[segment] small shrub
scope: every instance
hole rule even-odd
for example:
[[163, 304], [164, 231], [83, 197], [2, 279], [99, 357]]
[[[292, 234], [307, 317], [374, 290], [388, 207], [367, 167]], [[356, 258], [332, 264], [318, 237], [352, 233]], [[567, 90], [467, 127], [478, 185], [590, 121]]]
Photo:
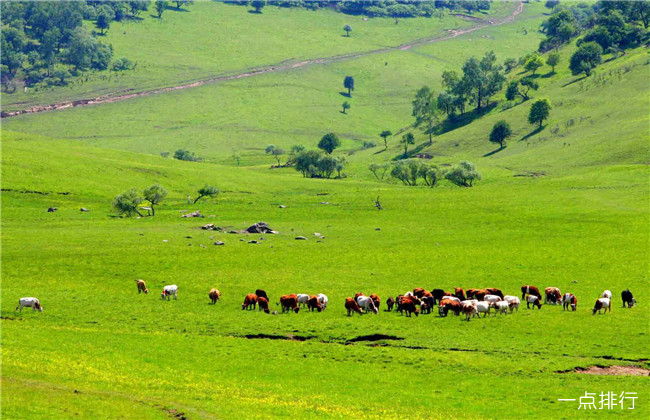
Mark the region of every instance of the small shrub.
[[466, 161], [461, 161], [448, 172], [445, 177], [452, 182], [460, 186], [472, 187], [474, 180], [481, 180], [481, 174], [476, 170], [475, 165], [470, 162]]

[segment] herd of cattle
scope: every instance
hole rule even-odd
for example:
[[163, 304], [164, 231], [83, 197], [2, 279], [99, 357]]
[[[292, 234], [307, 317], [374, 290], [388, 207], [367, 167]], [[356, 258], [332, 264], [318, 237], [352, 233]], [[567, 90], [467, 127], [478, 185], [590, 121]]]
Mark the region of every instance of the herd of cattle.
[[[487, 315], [494, 311], [495, 315], [511, 313], [518, 310], [523, 299], [528, 307], [542, 309], [542, 295], [537, 287], [525, 284], [521, 289], [521, 301], [518, 296], [506, 295], [499, 289], [494, 288], [478, 289], [469, 289], [455, 288], [453, 293], [438, 289], [428, 291], [423, 288], [418, 288], [395, 297], [388, 297], [385, 302], [388, 313], [394, 310], [407, 316], [431, 313], [434, 306], [438, 306], [439, 316], [446, 316], [451, 312], [458, 316], [463, 313], [468, 321], [474, 316]], [[322, 293], [317, 295], [299, 294], [282, 295], [277, 305], [281, 306], [282, 313], [289, 312], [298, 313], [301, 307], [306, 307], [310, 311], [320, 312], [326, 309], [328, 304], [328, 297]], [[358, 292], [354, 297], [345, 298], [345, 307], [348, 317], [355, 312], [361, 314], [370, 312], [378, 314], [381, 302], [380, 297], [374, 293], [368, 296]], [[547, 287], [545, 291], [544, 304], [562, 304], [564, 310], [577, 311], [577, 298], [571, 293], [562, 294], [558, 287]], [[254, 293], [246, 294], [241, 310], [253, 310], [257, 307], [267, 314], [271, 313], [268, 294], [263, 290], [258, 288]], [[606, 289], [596, 301], [591, 313], [611, 312], [611, 304], [612, 292]], [[20, 298], [17, 310], [22, 311], [23, 307], [30, 307], [35, 311], [43, 311], [40, 301], [33, 297]], [[162, 300], [178, 299], [178, 285], [165, 285], [161, 294]], [[627, 288], [620, 294], [624, 306], [630, 308], [636, 304], [636, 300]], [[209, 291], [210, 302], [215, 305], [221, 297], [220, 291], [214, 288]], [[138, 293], [148, 294], [148, 289], [144, 280], [138, 279], [136, 283]]]

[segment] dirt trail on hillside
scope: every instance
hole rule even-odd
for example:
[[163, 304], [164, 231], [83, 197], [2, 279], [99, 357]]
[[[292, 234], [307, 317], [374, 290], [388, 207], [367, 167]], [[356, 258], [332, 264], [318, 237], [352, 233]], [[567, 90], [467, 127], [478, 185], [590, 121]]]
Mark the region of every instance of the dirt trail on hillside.
[[257, 68], [244, 72], [207, 78], [185, 84], [169, 87], [160, 88], [134, 93], [113, 94], [94, 98], [62, 102], [48, 105], [40, 105], [21, 110], [1, 113], [0, 118], [6, 118], [26, 114], [30, 114], [90, 105], [116, 102], [134, 98], [192, 88], [211, 83], [234, 80], [269, 73], [295, 69], [312, 65], [332, 63], [360, 58], [366, 56], [398, 50], [406, 51], [414, 47], [445, 41], [486, 27], [503, 25], [514, 21], [515, 17], [523, 11], [523, 1], [520, 1], [514, 12], [507, 17], [499, 20], [485, 20], [460, 14], [455, 15], [473, 22], [479, 22], [479, 24], [466, 29], [456, 30], [448, 30], [445, 35], [415, 40], [395, 47], [386, 47], [367, 51], [320, 58], [310, 59], [294, 63], [271, 65]]

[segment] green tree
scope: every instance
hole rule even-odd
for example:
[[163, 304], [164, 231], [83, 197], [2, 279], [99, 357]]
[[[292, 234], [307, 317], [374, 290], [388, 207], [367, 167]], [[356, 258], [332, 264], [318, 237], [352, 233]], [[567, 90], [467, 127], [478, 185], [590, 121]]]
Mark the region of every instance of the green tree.
[[415, 138], [413, 134], [409, 132], [409, 133], [403, 135], [400, 141], [400, 144], [403, 145], [404, 149], [404, 157], [406, 157], [407, 156], [408, 150], [409, 145], [411, 145], [415, 144]]
[[328, 133], [322, 137], [318, 144], [318, 147], [327, 153], [330, 154], [337, 148], [341, 145], [340, 141], [337, 135], [333, 133]]
[[504, 120], [500, 120], [494, 125], [490, 134], [489, 137], [490, 142], [499, 144], [501, 148], [504, 148], [506, 139], [512, 135], [511, 126]]
[[505, 81], [505, 77], [501, 72], [501, 67], [496, 64], [496, 55], [492, 51], [487, 53], [480, 61], [477, 58], [473, 57], [466, 61], [463, 67], [463, 80], [459, 84], [463, 84], [476, 105], [476, 109], [480, 110], [483, 105], [489, 105], [489, 99], [502, 88]]
[[133, 216], [131, 215], [136, 214], [142, 217], [142, 215], [138, 209], [138, 205], [144, 200], [139, 195], [138, 191], [134, 188], [132, 188], [115, 197], [112, 203], [113, 208], [117, 210], [120, 215]]
[[351, 76], [346, 76], [344, 80], [344, 88], [348, 89], [348, 96], [352, 97], [351, 96], [351, 91], [355, 90], [354, 89], [354, 78]]
[[550, 101], [547, 99], [540, 99], [535, 101], [531, 107], [528, 118], [529, 124], [539, 124], [539, 128], [541, 128], [544, 120], [545, 120], [549, 117], [550, 111], [552, 108]]
[[384, 130], [379, 134], [383, 139], [385, 145], [385, 149], [387, 149], [387, 138], [391, 136], [392, 134], [393, 133], [389, 130]]
[[256, 13], [262, 13], [262, 9], [265, 7], [267, 2], [264, 0], [253, 0], [251, 3], [251, 5], [255, 10]]
[[74, 66], [78, 70], [83, 70], [87, 69], [91, 66], [93, 57], [97, 49], [97, 42], [85, 28], [78, 28], [72, 33], [69, 44], [68, 53], [68, 62]]
[[176, 8], [179, 9], [183, 6], [188, 6], [193, 4], [195, 2], [192, 0], [174, 0], [174, 3], [176, 3]]
[[350, 37], [350, 32], [352, 31], [352, 27], [349, 25], [345, 25], [343, 28], [346, 33], [347, 37]]
[[505, 73], [509, 73], [511, 71], [518, 65], [518, 61], [516, 59], [512, 58], [509, 58], [504, 61]]
[[285, 155], [286, 151], [273, 145], [268, 145], [265, 150], [266, 154], [271, 154], [275, 158], [277, 162], [277, 166], [280, 166], [280, 156]]
[[96, 18], [96, 26], [101, 30], [101, 34], [105, 34], [105, 31], [109, 29], [111, 21], [113, 20], [115, 14], [112, 8], [106, 5], [102, 5], [98, 10]]
[[157, 15], [158, 18], [161, 19], [164, 12], [167, 8], [169, 2], [165, 0], [156, 0], [155, 3], [155, 7]]
[[350, 109], [351, 106], [350, 105], [347, 101], [344, 101], [342, 105], [342, 111], [345, 115], [346, 114], [346, 110]]
[[205, 185], [205, 186], [199, 189], [198, 192], [198, 196], [194, 201], [194, 205], [200, 199], [204, 197], [215, 197], [220, 193], [219, 189], [213, 186]]
[[602, 62], [602, 53], [603, 51], [601, 46], [594, 42], [588, 42], [581, 45], [570, 58], [570, 69], [573, 75], [576, 75], [584, 72], [587, 77], [590, 76], [592, 69]]
[[544, 61], [543, 58], [536, 54], [534, 54], [527, 60], [524, 66], [524, 67], [526, 71], [531, 71], [533, 75], [534, 73], [535, 75], [536, 71], [544, 65]]
[[472, 187], [474, 181], [482, 179], [481, 175], [476, 169], [475, 165], [470, 162], [466, 161], [461, 161], [450, 170], [450, 171], [445, 174], [445, 178], [459, 186]]
[[161, 203], [166, 197], [168, 193], [162, 186], [157, 184], [151, 186], [144, 190], [143, 195], [145, 200], [149, 202], [152, 211], [152, 215], [155, 216], [155, 206]]
[[416, 92], [415, 100], [412, 103], [413, 107], [412, 114], [416, 120], [415, 125], [417, 126], [424, 123], [428, 126], [426, 131], [429, 137], [429, 144], [432, 144], [433, 129], [436, 119], [436, 115], [437, 105], [434, 93], [429, 87], [424, 86]]
[[552, 66], [552, 73], [555, 73], [555, 66], [559, 65], [560, 59], [560, 55], [557, 53], [550, 53], [545, 63], [551, 66]]
[[529, 94], [530, 90], [536, 90], [540, 87], [537, 82], [530, 78], [524, 78], [519, 81], [511, 81], [508, 86], [506, 90], [506, 99], [510, 101], [510, 100], [514, 100], [517, 96], [521, 96], [524, 101], [529, 100]]
[[[388, 164], [384, 164], [372, 163], [369, 165], [369, 169], [377, 179], [383, 179], [387, 170], [388, 170], [389, 166]], [[381, 177], [377, 174], [381, 172]]]

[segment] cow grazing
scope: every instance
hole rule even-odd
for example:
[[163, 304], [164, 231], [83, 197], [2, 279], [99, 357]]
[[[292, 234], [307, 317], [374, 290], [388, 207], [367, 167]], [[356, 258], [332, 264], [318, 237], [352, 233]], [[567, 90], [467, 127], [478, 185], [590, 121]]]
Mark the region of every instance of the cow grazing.
[[421, 300], [421, 308], [420, 308], [422, 313], [431, 313], [431, 309], [432, 310], [435, 303], [435, 301], [434, 296], [430, 295], [428, 296], [424, 296]]
[[137, 286], [138, 294], [145, 293], [143, 294], [148, 294], [148, 289], [144, 280], [140, 279], [136, 279], [133, 281], [135, 281]]
[[549, 287], [545, 288], [545, 303], [557, 304], [562, 302], [562, 295], [559, 288], [555, 287]]
[[495, 303], [503, 300], [502, 299], [502, 298], [496, 295], [489, 294], [484, 296], [483, 301], [491, 303]]
[[474, 298], [476, 292], [481, 289], [470, 288], [466, 290], [466, 299], [463, 300], [470, 299]]
[[358, 312], [361, 316], [362, 312], [361, 309], [357, 303], [353, 298], [347, 297], [345, 303], [345, 307], [347, 310], [347, 315], [349, 316], [354, 312]]
[[466, 297], [465, 292], [462, 288], [458, 287], [455, 287], [453, 296], [458, 298], [460, 300], [466, 300]]
[[308, 310], [314, 312], [312, 311], [317, 310], [317, 312], [321, 312], [323, 308], [319, 302], [318, 296], [314, 295], [313, 295], [311, 296], [310, 296], [307, 304]]
[[389, 297], [386, 301], [387, 311], [390, 312], [393, 310], [393, 306], [395, 305], [395, 299], [391, 297]]
[[300, 307], [302, 307], [307, 306], [309, 299], [310, 296], [307, 294], [297, 294], [297, 301]]
[[282, 308], [282, 313], [287, 312], [293, 311], [297, 314], [299, 312], [298, 299], [296, 294], [292, 294], [286, 295], [281, 296], [280, 301]]
[[354, 298], [356, 302], [356, 299], [360, 296], [365, 296], [365, 294], [360, 292], [358, 293], [356, 293], [354, 297]]
[[242, 310], [248, 309], [249, 310], [254, 310], [256, 307], [258, 300], [258, 298], [256, 294], [246, 294], [244, 301], [242, 305]]
[[373, 300], [369, 297], [365, 296], [361, 296], [357, 297], [356, 301], [360, 308], [361, 308], [366, 312], [371, 311], [376, 314], [378, 313], [378, 309], [376, 307]]
[[476, 306], [472, 305], [466, 305], [462, 307], [462, 311], [466, 316], [466, 320], [469, 322], [472, 316], [476, 316], [478, 315], [478, 311]]
[[453, 311], [455, 315], [459, 315], [462, 310], [462, 306], [459, 300], [453, 300], [448, 298], [444, 298], [439, 304], [439, 316], [447, 316], [449, 311]]
[[485, 296], [488, 295], [490, 295], [490, 292], [486, 289], [482, 289], [475, 291], [473, 294], [473, 298], [479, 300], [479, 301], [483, 301]]
[[505, 297], [504, 295], [504, 301], [508, 302], [510, 309], [511, 314], [515, 308], [518, 311], [520, 304], [520, 300], [518, 297], [514, 296], [506, 295]]
[[258, 289], [255, 291], [255, 295], [259, 298], [263, 297], [267, 299], [267, 301], [270, 301], [270, 299], [264, 289]]
[[486, 316], [490, 314], [491, 304], [490, 302], [482, 301], [478, 301], [474, 306], [476, 307], [478, 314], [479, 314], [483, 313], [485, 318]]
[[439, 304], [445, 295], [445, 291], [441, 289], [433, 289], [431, 292], [434, 298], [434, 304]]
[[495, 315], [496, 317], [497, 313], [507, 314], [510, 307], [509, 303], [505, 301], [499, 301], [492, 304], [492, 305], [495, 310]]
[[171, 296], [173, 296], [176, 301], [177, 299], [178, 289], [177, 285], [173, 284], [175, 285], [167, 285], [163, 287], [163, 291], [161, 294], [161, 299], [165, 299], [166, 297], [169, 302]]
[[609, 290], [604, 290], [601, 296], [603, 298], [611, 299], [612, 296], [612, 292]]
[[423, 288], [415, 288], [413, 291], [413, 295], [419, 298], [422, 298], [423, 294], [427, 291]]
[[576, 311], [577, 307], [577, 299], [573, 294], [569, 293], [565, 293], [562, 300], [563, 304], [563, 310], [568, 310], [569, 306], [570, 307], [572, 311]]
[[259, 310], [263, 311], [267, 314], [271, 313], [270, 312], [269, 307], [269, 303], [267, 298], [263, 297], [258, 297], [257, 301], [259, 309]]
[[22, 312], [23, 307], [31, 307], [33, 311], [34, 311], [38, 310], [39, 312], [43, 312], [43, 308], [40, 303], [39, 299], [32, 297], [24, 297], [19, 299], [19, 303], [15, 310], [18, 310]]
[[497, 288], [488, 288], [484, 289], [487, 290], [491, 295], [495, 295], [501, 298], [502, 300], [504, 297], [504, 296], [501, 290]]
[[527, 294], [530, 295], [537, 296], [541, 301], [542, 297], [538, 288], [534, 286], [530, 285], [525, 285], [521, 287], [522, 297], [521, 299], [523, 300], [525, 299]]
[[328, 298], [324, 293], [323, 295], [322, 293], [317, 295], [318, 299], [318, 301], [322, 307], [323, 310], [326, 309], [328, 302]]
[[216, 304], [216, 302], [221, 298], [221, 294], [220, 291], [215, 288], [212, 288], [209, 292], [209, 297], [210, 299], [212, 304]]
[[621, 293], [621, 297], [623, 302], [623, 307], [627, 306], [626, 305], [627, 303], [628, 309], [632, 307], [636, 304], [636, 300], [633, 296], [632, 292], [628, 289], [626, 289]]
[[407, 297], [402, 299], [401, 305], [401, 309], [405, 312], [407, 317], [411, 317], [412, 313], [416, 315], [416, 318], [419, 314], [419, 310], [416, 305], [419, 301], [415, 298], [409, 298]]
[[608, 309], [611, 314], [611, 300], [608, 298], [599, 298], [596, 302], [595, 306], [594, 306], [592, 315], [595, 315], [596, 312], [601, 313], [601, 310], [604, 310], [605, 313], [607, 313]]
[[533, 305], [533, 309], [536, 307], [541, 310], [542, 304], [541, 306], [540, 300], [537, 296], [531, 295], [530, 295], [526, 298], [527, 304], [527, 308], [530, 309], [530, 305], [532, 304]]
[[381, 300], [379, 296], [376, 294], [372, 294], [369, 296], [372, 300], [374, 304], [376, 309], [379, 310], [380, 308], [380, 304]]

